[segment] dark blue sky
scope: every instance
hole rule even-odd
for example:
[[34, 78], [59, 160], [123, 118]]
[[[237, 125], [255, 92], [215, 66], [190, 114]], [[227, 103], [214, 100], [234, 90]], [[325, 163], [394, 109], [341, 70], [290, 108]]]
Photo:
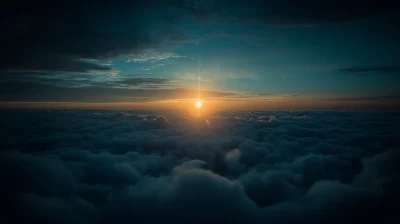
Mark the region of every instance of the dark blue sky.
[[4, 7], [2, 17], [4, 34], [1, 38], [3, 52], [0, 64], [1, 102], [158, 102], [162, 100], [189, 100], [194, 98], [196, 85], [196, 66], [200, 67], [202, 94], [204, 100], [277, 100], [294, 95], [298, 102], [329, 101], [363, 101], [394, 102], [399, 96], [400, 73], [398, 33], [398, 10], [386, 1], [280, 1], [181, 1], [116, 1], [112, 3], [100, 1], [90, 4], [83, 1], [70, 1], [66, 3], [38, 4], [28, 4], [11, 3]]

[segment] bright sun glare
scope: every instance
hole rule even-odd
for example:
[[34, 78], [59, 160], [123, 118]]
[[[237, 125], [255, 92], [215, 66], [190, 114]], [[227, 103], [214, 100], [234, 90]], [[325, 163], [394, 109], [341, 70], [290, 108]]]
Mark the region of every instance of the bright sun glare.
[[196, 106], [197, 108], [201, 108], [202, 106], [202, 102], [200, 101], [196, 101]]

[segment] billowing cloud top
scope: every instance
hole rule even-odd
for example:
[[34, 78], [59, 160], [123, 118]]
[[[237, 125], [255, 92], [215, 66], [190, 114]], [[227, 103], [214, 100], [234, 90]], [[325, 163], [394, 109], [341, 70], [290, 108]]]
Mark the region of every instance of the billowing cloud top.
[[110, 223], [121, 222], [150, 223], [162, 222], [181, 223], [221, 223], [347, 223], [373, 221], [384, 223], [384, 218], [393, 215], [399, 198], [399, 179], [397, 173], [400, 156], [398, 146], [398, 114], [341, 112], [246, 112], [226, 111], [207, 117], [207, 122], [198, 118], [192, 118], [183, 112], [123, 111], [58, 110], [2, 110], [0, 116], [2, 121], [1, 132], [6, 138], [1, 142], [0, 165], [7, 216], [15, 221], [49, 223]]

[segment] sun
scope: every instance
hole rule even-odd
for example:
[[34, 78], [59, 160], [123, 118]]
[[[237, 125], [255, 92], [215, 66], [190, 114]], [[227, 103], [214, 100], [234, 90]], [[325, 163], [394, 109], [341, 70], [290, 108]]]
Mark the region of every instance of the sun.
[[196, 101], [196, 104], [195, 104], [197, 108], [201, 108], [203, 103], [201, 102], [203, 101]]

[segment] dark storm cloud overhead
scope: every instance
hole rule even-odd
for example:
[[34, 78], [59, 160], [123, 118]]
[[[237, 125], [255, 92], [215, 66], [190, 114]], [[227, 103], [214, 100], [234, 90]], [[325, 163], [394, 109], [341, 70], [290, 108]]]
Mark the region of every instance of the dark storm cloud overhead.
[[391, 5], [384, 1], [332, 1], [324, 2], [312, 0], [300, 1], [289, 0], [281, 1], [245, 1], [241, 0], [231, 1], [163, 1], [159, 0], [143, 1], [124, 1], [118, 0], [113, 2], [103, 1], [98, 1], [94, 3], [83, 1], [54, 2], [50, 4], [38, 2], [8, 2], [2, 6], [2, 31], [7, 35], [2, 35], [1, 40], [2, 51], [0, 69], [10, 71], [74, 71], [78, 72], [96, 70], [104, 71], [110, 69], [103, 66], [77, 60], [81, 58], [96, 59], [105, 59], [134, 54], [150, 48], [155, 48], [160, 44], [167, 42], [188, 42], [192, 41], [186, 37], [189, 31], [185, 30], [179, 30], [177, 26], [182, 24], [188, 14], [193, 13], [195, 17], [204, 18], [209, 17], [223, 21], [225, 17], [245, 21], [256, 20], [267, 24], [298, 25], [351, 20], [352, 19], [368, 17], [385, 10]]
[[[167, 2], [163, 1], [115, 1], [111, 4], [107, 1], [98, 1], [94, 3], [83, 1], [54, 2], [50, 4], [42, 2], [17, 2], [3, 4], [1, 17], [3, 30], [7, 35], [2, 35], [1, 40], [2, 53], [0, 69], [10, 71], [49, 71], [64, 71], [79, 72], [91, 70], [109, 70], [94, 63], [75, 61], [80, 58], [91, 59], [107, 59], [140, 52], [150, 47], [154, 47], [164, 42], [185, 40], [181, 31], [175, 31], [173, 22], [185, 14], [174, 1]], [[164, 20], [169, 15], [176, 15], [168, 20]]]
[[355, 67], [345, 68], [334, 70], [337, 72], [348, 74], [359, 75], [363, 76], [366, 75], [400, 75], [400, 66], [396, 66], [389, 66], [369, 67]]
[[[176, 223], [218, 223], [224, 221], [232, 223], [348, 223], [373, 221], [385, 223], [382, 217], [393, 215], [399, 198], [399, 181], [396, 162], [400, 156], [398, 148], [398, 114], [383, 113], [305, 112], [272, 112], [258, 111], [248, 112], [224, 111], [209, 117], [207, 122], [192, 118], [182, 112], [60, 110], [0, 110], [1, 133], [7, 133], [7, 141], [0, 142], [2, 150], [0, 160], [1, 177], [5, 182], [6, 207], [7, 215], [16, 220], [27, 223], [39, 222], [44, 223], [112, 223], [119, 222], [154, 223], [164, 221]], [[361, 136], [365, 138], [359, 141], [348, 142]]]

